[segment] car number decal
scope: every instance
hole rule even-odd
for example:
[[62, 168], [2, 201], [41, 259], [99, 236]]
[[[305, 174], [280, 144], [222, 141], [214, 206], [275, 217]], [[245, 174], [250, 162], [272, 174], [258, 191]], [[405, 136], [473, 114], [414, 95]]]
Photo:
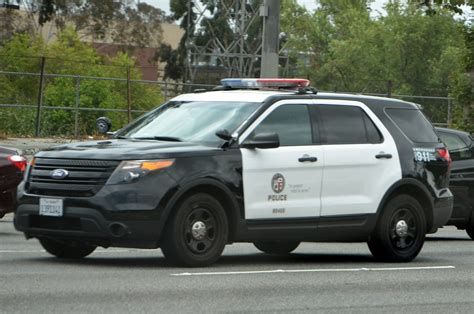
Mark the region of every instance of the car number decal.
[[413, 148], [415, 161], [422, 162], [436, 161], [435, 150], [436, 149], [424, 148]]

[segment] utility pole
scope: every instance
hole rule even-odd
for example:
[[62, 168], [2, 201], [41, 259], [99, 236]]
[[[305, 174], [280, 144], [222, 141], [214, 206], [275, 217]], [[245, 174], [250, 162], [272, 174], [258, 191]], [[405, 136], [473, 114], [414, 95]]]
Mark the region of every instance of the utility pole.
[[262, 44], [261, 67], [261, 78], [277, 78], [278, 76], [279, 53], [280, 13], [280, 0], [265, 0], [260, 9], [260, 14], [263, 18], [263, 33]]

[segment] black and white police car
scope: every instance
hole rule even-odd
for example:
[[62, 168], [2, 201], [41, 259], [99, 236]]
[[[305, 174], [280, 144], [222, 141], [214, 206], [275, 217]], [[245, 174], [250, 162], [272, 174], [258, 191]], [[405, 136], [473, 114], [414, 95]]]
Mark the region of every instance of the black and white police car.
[[303, 242], [367, 242], [372, 253], [379, 261], [406, 262], [415, 258], [422, 248], [426, 233], [433, 233], [449, 219], [452, 209], [453, 198], [448, 186], [450, 159], [448, 152], [417, 105], [398, 100], [347, 94], [319, 93], [308, 87], [310, 81], [297, 79], [224, 79], [216, 90], [181, 95], [158, 107], [115, 133], [111, 139], [62, 145], [36, 154], [19, 189], [19, 203], [14, 220], [15, 226], [29, 238], [37, 238], [46, 250], [57, 257], [78, 258], [89, 255], [97, 246], [108, 247], [161, 248], [166, 258], [176, 265], [193, 266], [208, 266], [219, 258], [226, 244], [237, 242], [250, 242], [263, 252], [286, 255]]

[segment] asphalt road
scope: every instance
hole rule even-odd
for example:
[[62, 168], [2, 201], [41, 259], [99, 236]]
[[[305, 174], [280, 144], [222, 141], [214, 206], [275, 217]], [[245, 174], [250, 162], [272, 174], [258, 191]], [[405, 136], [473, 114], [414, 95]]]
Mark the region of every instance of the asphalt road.
[[429, 237], [419, 257], [413, 262], [405, 264], [392, 264], [378, 263], [373, 260], [365, 244], [340, 244], [304, 243], [290, 256], [278, 257], [262, 254], [250, 244], [235, 244], [227, 247], [222, 257], [214, 266], [206, 268], [175, 268], [167, 264], [159, 250], [99, 249], [85, 259], [78, 261], [59, 260], [48, 255], [35, 240], [26, 241], [21, 234], [14, 230], [11, 215], [7, 215], [0, 223], [0, 313], [132, 312], [136, 313], [149, 312], [174, 313], [255, 312], [288, 313], [394, 312], [467, 313], [474, 310], [474, 243], [463, 232], [448, 227]]

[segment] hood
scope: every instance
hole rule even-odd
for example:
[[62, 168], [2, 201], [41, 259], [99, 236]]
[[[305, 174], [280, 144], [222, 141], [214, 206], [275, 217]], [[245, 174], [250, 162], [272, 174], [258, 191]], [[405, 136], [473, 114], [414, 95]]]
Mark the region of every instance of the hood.
[[86, 159], [126, 160], [143, 159], [149, 159], [172, 158], [183, 156], [189, 157], [207, 155], [222, 149], [186, 142], [174, 142], [151, 140], [117, 139], [106, 140], [83, 142], [69, 143], [49, 148], [40, 152], [35, 155], [36, 157], [57, 158]]

